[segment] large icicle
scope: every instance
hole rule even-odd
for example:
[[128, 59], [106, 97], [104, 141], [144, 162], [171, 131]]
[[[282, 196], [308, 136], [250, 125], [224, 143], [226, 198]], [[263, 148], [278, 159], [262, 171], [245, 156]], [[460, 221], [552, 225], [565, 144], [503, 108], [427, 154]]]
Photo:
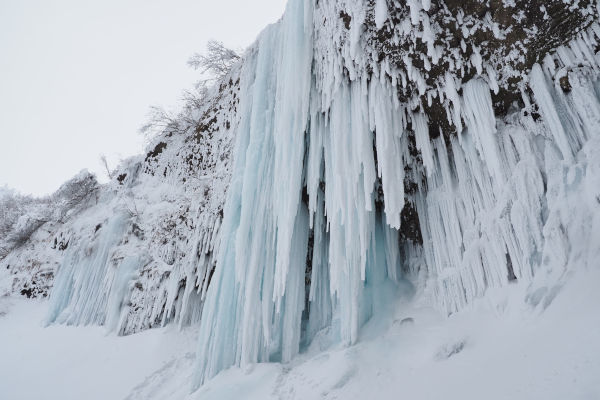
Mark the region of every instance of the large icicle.
[[[311, 74], [312, 58], [311, 45], [311, 12], [302, 1], [292, 0], [282, 21], [263, 32], [248, 57], [242, 77], [241, 120], [237, 130], [234, 171], [222, 229], [223, 240], [209, 291], [202, 321], [198, 363], [197, 386], [227, 366], [271, 360], [289, 361], [298, 351], [303, 325], [307, 341], [335, 318], [339, 319], [337, 337], [347, 345], [357, 341], [360, 327], [376, 310], [364, 304], [378, 304], [381, 293], [372, 287], [401, 280], [397, 230], [404, 205], [404, 155], [402, 135], [406, 127], [405, 114], [395, 98], [393, 87], [384, 81], [361, 79], [341, 82], [333, 94], [328, 107], [320, 103], [316, 84]], [[313, 230], [313, 245], [307, 315], [308, 321], [301, 323], [305, 299], [304, 279], [309, 225]], [[382, 181], [385, 194], [385, 218], [376, 211], [374, 193], [378, 174]], [[300, 201], [303, 183], [308, 195], [308, 205]], [[309, 148], [305, 151], [304, 144], [307, 137]], [[379, 170], [375, 169], [377, 152]]]
[[[122, 238], [127, 226], [128, 218], [125, 212], [119, 211], [111, 218], [106, 225], [99, 230], [99, 238], [90, 241], [84, 240], [80, 243], [71, 245], [57, 275], [52, 293], [47, 323], [55, 322], [78, 325], [97, 324], [104, 324], [108, 316], [110, 327], [117, 328], [121, 310], [120, 306], [126, 295], [128, 278], [139, 265], [139, 260], [127, 258], [123, 261], [115, 274], [116, 269], [111, 262], [111, 254], [112, 250]], [[117, 282], [113, 283], [116, 278]]]
[[299, 0], [288, 2], [283, 20], [263, 31], [256, 46], [250, 50], [242, 75], [241, 112], [242, 118], [238, 127], [234, 169], [222, 229], [223, 238], [202, 319], [196, 385], [229, 366], [280, 358], [287, 361], [299, 351], [301, 314], [304, 304], [304, 279], [309, 217], [306, 208], [300, 203], [303, 180], [304, 139], [309, 108], [312, 56], [312, 3]]
[[382, 180], [385, 197], [385, 211], [388, 224], [396, 229], [400, 228], [400, 215], [404, 205], [404, 161], [402, 156], [401, 139], [406, 124], [404, 112], [396, 100], [393, 87], [388, 87], [386, 83], [373, 78], [369, 86], [369, 106], [370, 126], [372, 130], [376, 130], [376, 147], [378, 159], [378, 172]]
[[283, 21], [279, 26], [281, 39], [275, 60], [277, 77], [273, 123], [274, 157], [273, 174], [273, 183], [276, 189], [273, 193], [272, 203], [277, 229], [277, 246], [274, 297], [282, 297], [285, 291], [285, 283], [295, 218], [298, 213], [302, 187], [305, 132], [307, 124], [310, 100], [312, 56], [312, 1], [289, 1]]
[[530, 75], [530, 85], [533, 91], [536, 101], [539, 106], [540, 112], [549, 129], [556, 144], [560, 150], [563, 157], [567, 160], [573, 159], [573, 153], [570, 142], [559, 115], [554, 102], [551, 90], [547, 85], [545, 76], [539, 64], [535, 64]]
[[357, 341], [359, 324], [359, 298], [365, 273], [367, 253], [370, 243], [374, 220], [372, 191], [375, 181], [373, 151], [365, 151], [365, 147], [372, 149], [372, 135], [368, 128], [368, 112], [365, 108], [366, 103], [365, 86], [358, 81], [348, 85], [342, 85], [332, 101], [329, 126], [325, 134], [324, 144], [325, 166], [325, 185], [326, 213], [330, 229], [330, 244], [329, 253], [331, 294], [337, 295], [339, 305], [341, 337], [344, 342], [351, 343]]
[[[419, 283], [450, 314], [493, 287], [499, 287], [513, 280], [530, 279], [544, 256], [547, 174], [542, 165], [552, 159], [553, 143], [533, 134], [543, 130], [529, 115], [513, 113], [497, 121], [490, 91], [502, 84], [476, 46], [472, 64], [480, 74], [487, 69], [489, 84], [479, 75], [467, 82], [461, 80], [467, 72], [460, 59], [452, 60], [453, 71], [439, 77], [437, 90], [427, 87], [424, 74], [405, 56], [406, 71], [397, 71], [387, 59], [375, 62], [363, 53], [365, 21], [374, 17], [378, 26], [384, 28], [387, 2], [377, 2], [374, 14], [367, 13], [360, 2], [347, 3], [349, 13], [339, 13], [335, 2], [320, 2], [316, 15], [313, 1], [290, 0], [282, 21], [264, 31], [247, 55], [241, 79], [240, 110], [233, 175], [225, 211], [216, 269], [209, 288], [201, 325], [196, 387], [228, 366], [272, 360], [287, 362], [325, 326], [334, 339], [348, 345], [358, 341], [362, 324], [389, 303], [406, 271], [428, 279], [427, 284]], [[561, 94], [550, 86], [550, 76], [536, 66], [529, 80], [546, 124], [556, 122], [561, 126], [550, 135], [568, 161], [593, 134], [600, 118], [596, 93], [574, 78], [587, 79], [585, 74], [574, 75], [573, 95]], [[440, 61], [427, 11], [431, 2], [414, 0], [410, 2], [411, 22], [404, 27], [409, 30], [421, 25], [429, 49], [424, 68]], [[453, 130], [436, 133], [430, 129], [440, 129], [439, 115], [425, 115], [425, 109], [435, 112], [434, 99], [442, 107]], [[592, 56], [578, 45], [560, 51], [563, 60]], [[409, 81], [419, 94], [418, 98], [398, 100]], [[328, 37], [342, 23], [348, 32]], [[328, 19], [333, 11], [342, 21]], [[411, 124], [415, 141], [407, 130]], [[414, 226], [400, 226], [406, 220]]]
[[503, 182], [503, 170], [501, 164], [496, 137], [496, 121], [491, 98], [489, 85], [480, 79], [472, 79], [464, 85], [463, 107], [462, 108], [467, 121], [468, 133], [473, 139], [474, 144], [482, 159], [487, 167], [497, 186]]

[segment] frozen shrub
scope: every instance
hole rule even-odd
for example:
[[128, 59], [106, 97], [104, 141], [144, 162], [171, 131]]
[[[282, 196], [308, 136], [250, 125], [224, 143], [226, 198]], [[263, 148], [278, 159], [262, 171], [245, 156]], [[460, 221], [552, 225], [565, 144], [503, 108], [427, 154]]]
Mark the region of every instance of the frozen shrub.
[[207, 45], [207, 50], [206, 54], [202, 54], [196, 53], [188, 60], [188, 64], [195, 69], [199, 70], [203, 73], [209, 73], [219, 80], [229, 73], [234, 64], [240, 60], [240, 57], [237, 52], [224, 46], [223, 43], [214, 40], [210, 40]]
[[99, 186], [98, 182], [95, 175], [86, 170], [83, 170], [61, 186], [51, 197], [51, 202], [53, 203], [54, 213], [54, 218], [58, 221], [62, 221], [69, 211], [79, 204], [88, 199], [95, 193]]
[[94, 195], [99, 185], [95, 176], [86, 169], [62, 185], [55, 193], [50, 196], [39, 198], [21, 195], [7, 188], [0, 189], [0, 259], [5, 257], [13, 248], [20, 246], [27, 242], [33, 233], [48, 221], [62, 222], [71, 210]]

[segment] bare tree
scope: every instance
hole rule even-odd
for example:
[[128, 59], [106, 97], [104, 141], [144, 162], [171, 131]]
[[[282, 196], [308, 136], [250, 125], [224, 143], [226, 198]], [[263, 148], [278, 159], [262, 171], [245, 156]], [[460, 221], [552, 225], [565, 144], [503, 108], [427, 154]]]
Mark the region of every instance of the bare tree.
[[0, 187], [0, 259], [4, 258], [11, 250], [26, 243], [30, 238], [41, 226], [50, 221], [63, 222], [68, 213], [84, 202], [97, 192], [99, 185], [95, 175], [87, 171], [83, 170], [61, 186], [53, 195], [37, 198], [21, 195], [9, 189]]
[[11, 190], [5, 189], [0, 194], [0, 259], [4, 258], [12, 249], [21, 245], [26, 242], [33, 233], [42, 225], [50, 219], [52, 212], [49, 206], [50, 202], [48, 198], [43, 198], [37, 199], [30, 196], [23, 196]]
[[146, 139], [149, 143], [156, 135], [168, 130], [174, 132], [180, 131], [180, 119], [174, 114], [159, 106], [151, 106], [148, 115], [148, 119], [146, 123], [140, 127], [139, 131]]
[[7, 237], [7, 243], [9, 248], [19, 247], [28, 241], [29, 239], [40, 227], [51, 219], [51, 210], [46, 203], [37, 203], [28, 208], [27, 212], [19, 217]]
[[99, 187], [99, 185], [95, 175], [85, 170], [84, 170], [62, 185], [51, 197], [52, 205], [56, 220], [63, 222], [62, 221], [69, 211], [90, 197], [96, 192]]
[[110, 170], [107, 159], [105, 155], [101, 153], [100, 158], [100, 163], [102, 164], [106, 171], [108, 177], [112, 180], [115, 172]]
[[220, 42], [214, 40], [210, 40], [207, 45], [207, 49], [206, 54], [195, 53], [188, 61], [188, 65], [204, 73], [208, 72], [213, 75], [215, 79], [219, 80], [229, 73], [234, 64], [240, 60], [240, 55], [235, 51], [226, 47]]
[[196, 110], [200, 109], [204, 106], [207, 99], [209, 95], [209, 91], [207, 83], [204, 79], [200, 81], [196, 82], [194, 90], [185, 90], [183, 93], [182, 99], [184, 102], [184, 110]]
[[27, 206], [31, 200], [29, 197], [16, 194], [15, 192], [7, 188], [0, 188], [0, 260], [6, 256], [13, 246], [12, 238], [11, 237], [16, 224], [19, 219], [26, 211]]
[[195, 53], [188, 61], [188, 65], [204, 73], [210, 74], [212, 78], [199, 80], [192, 91], [184, 91], [182, 100], [184, 104], [182, 110], [177, 114], [170, 112], [159, 106], [151, 106], [147, 121], [139, 130], [149, 144], [158, 134], [167, 133], [183, 133], [189, 128], [197, 125], [202, 116], [201, 111], [206, 106], [211, 84], [224, 78], [241, 58], [237, 52], [226, 47], [220, 42], [212, 40], [207, 43], [207, 49], [205, 54]]

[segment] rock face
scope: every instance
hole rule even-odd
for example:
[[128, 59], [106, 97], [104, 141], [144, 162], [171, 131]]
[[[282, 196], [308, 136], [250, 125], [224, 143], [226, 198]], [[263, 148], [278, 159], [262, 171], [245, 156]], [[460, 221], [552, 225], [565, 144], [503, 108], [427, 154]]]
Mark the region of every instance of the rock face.
[[[114, 172], [114, 179], [78, 200], [76, 205], [49, 207], [50, 211], [67, 209], [69, 213], [59, 218], [47, 217], [25, 243], [9, 252], [0, 262], [4, 274], [0, 280], [0, 294], [13, 293], [34, 297], [46, 297], [53, 284], [52, 310], [48, 320], [72, 324], [105, 323], [120, 334], [127, 334], [173, 322], [184, 324], [198, 321], [204, 294], [214, 267], [213, 254], [218, 243], [218, 233], [223, 214], [223, 206], [230, 176], [230, 159], [237, 104], [237, 84], [231, 79], [221, 84], [211, 95], [189, 104], [148, 146], [146, 154], [126, 160]], [[61, 198], [61, 189], [53, 197]], [[234, 71], [228, 78], [237, 79]]]
[[[290, 0], [283, 19], [265, 30], [239, 61], [199, 103], [191, 103], [149, 146], [146, 154], [123, 163], [112, 181], [61, 221], [42, 225], [29, 242], [9, 253], [1, 262], [1, 270], [18, 277], [47, 273], [46, 286], [54, 279], [49, 322], [105, 324], [123, 335], [172, 322], [201, 324], [196, 385], [229, 366], [272, 360], [289, 361], [325, 327], [331, 340], [351, 344], [357, 341], [361, 325], [399, 294], [415, 293], [449, 314], [458, 311], [475, 298], [515, 280], [528, 282], [540, 271], [559, 275], [574, 265], [587, 265], [599, 257], [599, 246], [584, 239], [600, 235], [600, 159], [599, 44], [598, 5], [589, 1], [428, 1]], [[30, 290], [17, 279], [9, 291]]]
[[[596, 15], [596, 5], [590, 1], [564, 2], [559, 0], [547, 1], [423, 1], [417, 0], [404, 2], [380, 0], [367, 7], [352, 1], [320, 4], [323, 11], [318, 18], [323, 25], [324, 37], [332, 35], [350, 79], [356, 74], [373, 73], [377, 76], [380, 72], [398, 80], [398, 97], [400, 101], [413, 103], [411, 109], [423, 108], [429, 116], [432, 135], [437, 137], [439, 128], [446, 132], [456, 131], [453, 122], [448, 120], [443, 109], [448, 107], [443, 100], [435, 96], [435, 88], [445, 87], [448, 73], [457, 80], [458, 88], [476, 75], [484, 78], [493, 90], [494, 107], [498, 114], [505, 115], [512, 102], [521, 100], [521, 90], [526, 90], [526, 76], [534, 63], [541, 62], [548, 53], [567, 43], [591, 25]], [[385, 15], [378, 24], [375, 3], [379, 4]], [[334, 49], [329, 48], [323, 59], [329, 58]], [[340, 18], [330, 18], [334, 14]]]

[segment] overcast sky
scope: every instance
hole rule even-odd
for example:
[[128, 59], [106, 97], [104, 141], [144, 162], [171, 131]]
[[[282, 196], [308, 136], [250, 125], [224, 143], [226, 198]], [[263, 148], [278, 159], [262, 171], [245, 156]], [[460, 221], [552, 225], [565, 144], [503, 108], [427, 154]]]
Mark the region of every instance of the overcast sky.
[[253, 42], [257, 35], [266, 25], [279, 19], [285, 7], [284, 0], [0, 0], [0, 186], [7, 185], [23, 193], [41, 195], [53, 192], [63, 182], [85, 167], [101, 175], [100, 154], [105, 154], [114, 167], [120, 159], [143, 151], [143, 139], [137, 131], [146, 118], [150, 105], [175, 106], [183, 89], [191, 88], [199, 73], [187, 67], [186, 61], [195, 52], [203, 52], [208, 39], [216, 39], [233, 48], [244, 48]]

